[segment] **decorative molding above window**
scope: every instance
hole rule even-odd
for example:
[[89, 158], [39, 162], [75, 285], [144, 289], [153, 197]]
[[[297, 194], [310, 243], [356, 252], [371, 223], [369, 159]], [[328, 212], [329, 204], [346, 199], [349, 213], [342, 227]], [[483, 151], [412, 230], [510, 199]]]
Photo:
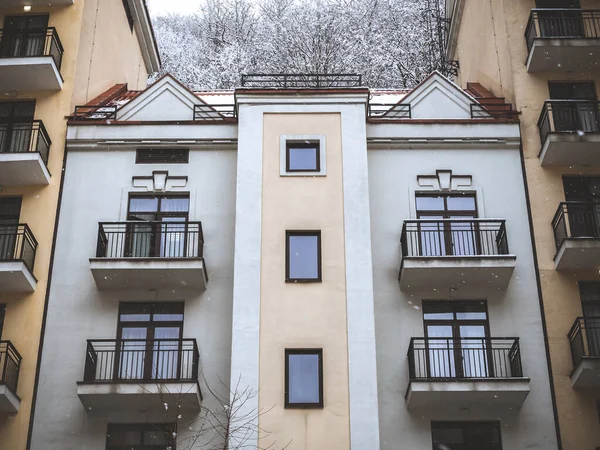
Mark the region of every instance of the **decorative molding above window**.
[[418, 175], [417, 180], [419, 187], [424, 190], [439, 191], [459, 191], [465, 188], [472, 188], [472, 176], [468, 175], [453, 175], [452, 170], [436, 170], [436, 175]]
[[148, 192], [168, 192], [180, 190], [185, 188], [187, 184], [188, 178], [187, 176], [169, 176], [169, 171], [153, 171], [151, 176], [134, 176], [132, 179], [133, 188], [143, 189]]

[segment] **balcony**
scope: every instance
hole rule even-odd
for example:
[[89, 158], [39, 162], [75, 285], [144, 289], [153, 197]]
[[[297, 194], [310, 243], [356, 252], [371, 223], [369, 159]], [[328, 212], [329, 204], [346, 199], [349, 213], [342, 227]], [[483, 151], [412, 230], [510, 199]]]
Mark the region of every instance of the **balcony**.
[[600, 161], [600, 102], [594, 101], [570, 100], [552, 100], [545, 102], [538, 124], [542, 146], [539, 156], [542, 166], [565, 165], [598, 165]]
[[184, 409], [199, 411], [202, 397], [198, 382], [199, 364], [199, 354], [196, 339], [129, 339], [123, 340], [106, 339], [102, 340], [88, 340], [85, 359], [84, 380], [77, 383], [77, 393], [85, 409], [89, 411], [101, 410], [165, 412], [164, 403], [171, 404], [173, 410]]
[[48, 185], [50, 181], [50, 174], [47, 168], [48, 159], [51, 141], [42, 121], [36, 120], [32, 122], [16, 123], [0, 123], [0, 183], [5, 186], [18, 185]]
[[201, 222], [150, 222], [131, 221], [123, 222], [100, 223], [98, 237], [96, 258], [90, 258], [91, 269], [98, 288], [102, 290], [119, 289], [186, 289], [205, 290], [208, 279], [203, 254], [203, 236]]
[[456, 219], [428, 220], [409, 220], [404, 222], [401, 238], [402, 260], [400, 271], [400, 283], [403, 291], [419, 291], [435, 289], [448, 289], [454, 287], [466, 288], [505, 289], [509, 283], [516, 264], [516, 256], [509, 254], [505, 221], [496, 219]]
[[571, 383], [574, 388], [596, 388], [600, 387], [600, 317], [578, 317], [575, 321], [568, 335], [570, 345], [573, 364], [573, 370], [571, 374]]
[[600, 60], [598, 56], [600, 51], [600, 11], [594, 10], [568, 9], [551, 8], [549, 9], [532, 9], [525, 34], [528, 49], [527, 68], [528, 72], [562, 71], [580, 71], [600, 69]]
[[409, 374], [410, 380], [405, 397], [409, 409], [420, 409], [452, 407], [453, 409], [478, 407], [503, 409], [518, 408], [523, 404], [530, 390], [528, 378], [523, 377], [523, 373], [518, 338], [435, 338], [412, 338], [408, 352]]
[[552, 221], [557, 252], [554, 258], [556, 270], [600, 270], [600, 203], [588, 202], [561, 202]]
[[13, 225], [0, 225], [0, 292], [34, 292], [36, 287], [37, 281], [33, 274], [33, 268], [37, 246], [37, 242], [32, 232], [26, 224], [18, 224]]
[[17, 389], [21, 360], [22, 359], [19, 353], [10, 341], [0, 341], [0, 414], [13, 414], [19, 412], [20, 403], [20, 399], [17, 395]]
[[60, 71], [62, 59], [64, 51], [58, 35], [54, 28], [43, 28], [16, 32], [12, 31], [10, 33], [0, 30], [0, 91], [25, 91], [62, 90], [63, 80]]

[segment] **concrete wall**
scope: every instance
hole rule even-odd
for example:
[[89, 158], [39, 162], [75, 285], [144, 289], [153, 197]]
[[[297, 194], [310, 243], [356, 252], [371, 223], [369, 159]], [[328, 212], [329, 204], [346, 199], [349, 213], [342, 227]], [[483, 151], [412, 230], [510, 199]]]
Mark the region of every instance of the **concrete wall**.
[[[381, 450], [406, 450], [431, 448], [430, 421], [435, 420], [501, 420], [503, 449], [557, 449], [543, 339], [540, 310], [537, 292], [519, 151], [515, 148], [493, 149], [481, 144], [467, 148], [459, 144], [444, 147], [437, 143], [414, 148], [391, 144], [384, 147], [370, 147], [368, 155], [374, 285], [381, 442]], [[403, 221], [414, 217], [414, 191], [418, 190], [417, 175], [431, 175], [440, 169], [451, 170], [458, 175], [472, 175], [472, 189], [476, 192], [480, 217], [506, 219], [509, 248], [517, 257], [515, 270], [507, 290], [483, 295], [458, 290], [451, 294], [452, 299], [486, 298], [488, 304], [491, 336], [496, 337], [520, 337], [524, 376], [529, 377], [531, 391], [520, 410], [500, 409], [480, 411], [447, 407], [437, 411], [407, 410], [404, 395], [409, 382], [407, 352], [411, 337], [423, 337], [422, 299], [450, 299], [450, 292], [432, 292], [422, 295], [402, 293], [398, 279], [400, 264], [400, 238]], [[396, 136], [456, 136], [461, 129], [431, 132], [429, 125], [405, 125], [397, 130]], [[464, 124], [463, 137], [471, 130], [474, 136], [486, 132], [490, 137], [496, 133], [490, 129], [470, 130]], [[378, 127], [394, 127], [394, 125], [370, 125], [369, 136], [378, 134]]]
[[[50, 300], [32, 445], [32, 450], [104, 450], [107, 422], [124, 421], [130, 423], [158, 419], [144, 414], [122, 414], [85, 411], [77, 395], [76, 382], [83, 379], [86, 339], [115, 338], [119, 301], [152, 301], [185, 300], [184, 338], [197, 338], [202, 371], [210, 387], [227, 396], [226, 389], [219, 380], [227, 382], [230, 368], [232, 278], [233, 274], [233, 232], [234, 228], [236, 156], [235, 151], [211, 148], [204, 150], [190, 150], [190, 164], [164, 165], [136, 165], [134, 149], [101, 147], [90, 151], [69, 151]], [[189, 177], [185, 191], [190, 193], [190, 220], [202, 221], [205, 240], [204, 251], [209, 279], [206, 292], [180, 291], [98, 291], [90, 270], [89, 258], [95, 256], [98, 222], [124, 220], [127, 212], [127, 194], [132, 190], [132, 176], [147, 176], [158, 169], [168, 170], [170, 175], [185, 175]], [[215, 409], [215, 402], [201, 379], [206, 407]]]
[[[505, 0], [495, 2], [491, 11], [489, 2], [467, 1], [459, 34], [457, 52], [454, 57], [461, 63], [459, 81], [462, 87], [469, 81], [478, 81], [498, 95], [505, 95], [521, 112], [521, 130], [542, 288], [560, 428], [564, 450], [576, 450], [595, 447], [600, 444], [600, 430], [596, 405], [597, 395], [573, 390], [569, 382], [572, 366], [567, 334], [576, 317], [582, 314], [577, 281], [599, 280], [598, 273], [566, 272], [559, 273], [554, 268], [555, 246], [551, 221], [560, 201], [564, 200], [562, 174], [600, 174], [599, 167], [541, 167], [538, 156], [541, 146], [537, 122], [545, 100], [549, 98], [547, 80], [593, 80], [600, 95], [600, 72], [565, 72], [558, 67], [556, 72], [529, 74], [525, 68], [527, 50], [524, 35], [531, 8], [536, 7], [533, 0]], [[583, 9], [600, 9], [600, 0], [581, 0]]]

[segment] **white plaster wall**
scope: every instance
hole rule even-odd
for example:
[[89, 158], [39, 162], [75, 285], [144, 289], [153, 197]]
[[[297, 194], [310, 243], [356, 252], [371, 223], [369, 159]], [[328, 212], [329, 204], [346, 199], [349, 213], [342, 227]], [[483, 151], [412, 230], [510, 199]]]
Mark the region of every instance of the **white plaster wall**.
[[[467, 149], [436, 148], [434, 144], [416, 149], [403, 148], [370, 149], [368, 154], [377, 353], [381, 450], [410, 450], [431, 448], [430, 420], [501, 420], [503, 449], [516, 450], [557, 448], [538, 296], [537, 292], [519, 151], [515, 149], [491, 150], [473, 145]], [[488, 301], [491, 335], [495, 337], [520, 337], [524, 375], [531, 378], [531, 391], [521, 409], [476, 416], [472, 411], [462, 411], [444, 408], [434, 413], [407, 410], [404, 396], [409, 381], [407, 355], [410, 338], [424, 336], [420, 296], [401, 292], [398, 277], [401, 256], [400, 237], [403, 221], [414, 216], [412, 197], [417, 184], [416, 175], [435, 173], [436, 169], [451, 169], [456, 175], [473, 175], [473, 185], [480, 188], [486, 217], [505, 218], [510, 252], [517, 255], [516, 269], [506, 292], [489, 293]], [[448, 299], [448, 292], [438, 292], [426, 297]], [[474, 298], [466, 293], [456, 292], [451, 298]], [[415, 135], [420, 134], [419, 126], [413, 126]]]
[[[53, 283], [51, 288], [32, 445], [31, 450], [105, 450], [107, 421], [139, 422], [153, 419], [142, 414], [125, 416], [115, 412], [108, 414], [91, 411], [86, 413], [77, 395], [76, 382], [83, 380], [86, 339], [116, 338], [118, 301], [136, 301], [185, 300], [184, 338], [197, 338], [201, 367], [209, 385], [227, 395], [219, 380], [228, 383], [230, 364], [236, 169], [236, 152], [230, 149], [190, 150], [190, 164], [164, 165], [135, 165], [135, 151], [112, 146], [85, 151], [69, 151], [54, 265]], [[150, 175], [153, 170], [168, 170], [170, 175], [187, 175], [190, 195], [190, 220], [202, 221], [205, 241], [204, 252], [209, 279], [205, 292], [98, 291], [89, 268], [89, 258], [95, 256], [98, 221], [116, 221], [125, 219], [127, 192], [132, 190], [132, 176]], [[205, 406], [214, 407], [214, 402], [204, 387]]]

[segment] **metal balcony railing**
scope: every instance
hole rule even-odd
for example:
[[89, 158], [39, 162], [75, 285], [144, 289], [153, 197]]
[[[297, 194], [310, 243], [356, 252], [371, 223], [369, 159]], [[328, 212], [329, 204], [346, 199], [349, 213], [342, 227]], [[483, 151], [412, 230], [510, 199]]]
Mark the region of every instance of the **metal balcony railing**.
[[242, 74], [241, 87], [252, 88], [304, 89], [339, 88], [362, 87], [362, 76], [359, 74], [310, 74]]
[[204, 241], [201, 222], [160, 222], [129, 221], [125, 222], [107, 222], [99, 223], [99, 228], [96, 257], [101, 258], [202, 258]]
[[11, 58], [34, 57], [49, 56], [53, 58], [58, 70], [60, 70], [64, 51], [61, 41], [54, 27], [23, 30], [16, 31], [12, 30], [0, 30], [0, 58]]
[[196, 339], [156, 339], [152, 340], [140, 339], [100, 339], [87, 341], [87, 346], [84, 373], [84, 382], [89, 383], [163, 381], [188, 381], [197, 382], [199, 367], [199, 354]]
[[572, 201], [570, 202], [561, 202], [556, 212], [552, 222], [554, 233], [556, 248], [559, 249], [563, 242], [567, 239], [577, 238], [600, 239], [600, 203], [592, 202]]
[[36, 251], [38, 244], [28, 225], [24, 224], [0, 224], [0, 263], [4, 261], [23, 261], [31, 273], [33, 272]]
[[505, 255], [509, 254], [505, 224], [505, 220], [473, 219], [431, 219], [409, 220], [404, 222], [401, 237], [401, 245], [403, 257], [423, 257]]
[[600, 317], [578, 317], [575, 321], [568, 334], [568, 338], [570, 343], [572, 359], [574, 368], [585, 358], [600, 358]]
[[237, 108], [235, 104], [198, 104], [194, 106], [194, 114], [193, 121], [214, 120], [222, 120], [231, 119], [235, 120], [237, 117]]
[[600, 132], [600, 102], [596, 101], [572, 100], [549, 100], [545, 102], [538, 121], [538, 126], [542, 143], [544, 143], [550, 133], [574, 133], [578, 132], [589, 133], [596, 133]]
[[0, 153], [22, 153], [35, 152], [39, 153], [43, 161], [47, 166], [51, 141], [42, 121], [40, 120], [36, 120], [29, 122], [7, 123], [0, 121]]
[[430, 338], [412, 338], [408, 350], [409, 374], [411, 380], [449, 380], [503, 378], [523, 377], [523, 375], [519, 343], [519, 338], [443, 338], [434, 337]]
[[511, 104], [507, 103], [490, 103], [484, 104], [478, 103], [474, 103], [470, 105], [471, 119], [495, 119], [514, 120], [518, 119], [518, 112], [513, 109]]
[[93, 106], [87, 105], [83, 106], [76, 106], [73, 116], [73, 120], [117, 120], [117, 106], [109, 106], [95, 105]]
[[374, 103], [368, 102], [368, 118], [389, 119], [391, 120], [396, 119], [411, 119], [411, 108], [410, 104], [384, 103]]
[[19, 353], [10, 341], [0, 341], [0, 384], [5, 384], [16, 396], [21, 361], [22, 359]]
[[563, 9], [557, 8], [536, 8], [531, 11], [525, 34], [528, 51], [531, 51], [534, 42], [537, 38], [560, 39], [572, 38], [581, 39], [589, 39], [600, 38], [600, 10]]

